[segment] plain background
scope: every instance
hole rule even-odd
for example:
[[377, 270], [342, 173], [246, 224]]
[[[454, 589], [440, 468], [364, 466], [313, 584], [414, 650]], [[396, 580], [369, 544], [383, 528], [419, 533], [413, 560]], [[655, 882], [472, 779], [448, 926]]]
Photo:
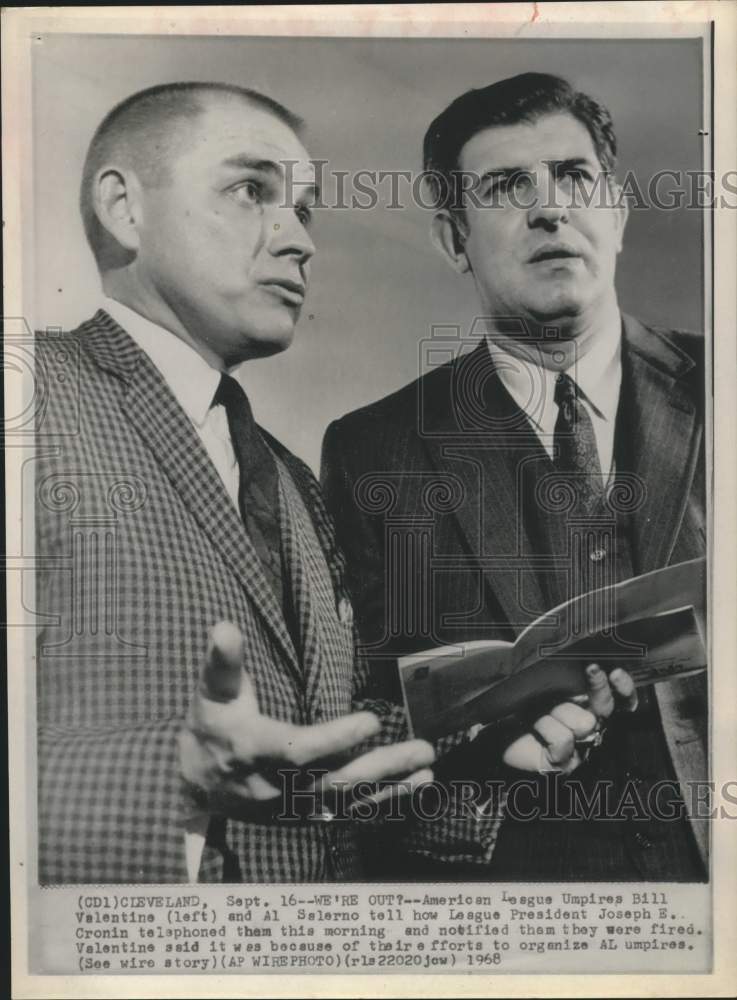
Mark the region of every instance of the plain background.
[[[560, 74], [610, 107], [618, 134], [620, 174], [632, 170], [643, 190], [656, 170], [700, 170], [703, 152], [701, 40], [440, 40], [132, 37], [40, 35], [34, 41], [34, 193], [36, 325], [71, 328], [94, 313], [101, 295], [94, 261], [86, 245], [77, 208], [79, 178], [86, 149], [96, 125], [115, 103], [146, 86], [179, 80], [216, 80], [254, 87], [280, 100], [307, 120], [306, 143], [312, 157], [328, 160], [330, 170], [421, 170], [421, 140], [431, 119], [462, 91], [529, 70]], [[447, 267], [429, 241], [430, 212], [414, 205], [391, 211], [386, 182], [378, 206], [370, 211], [351, 209], [317, 211], [313, 234], [319, 250], [314, 258], [312, 283], [292, 347], [282, 356], [247, 364], [244, 379], [258, 420], [317, 470], [322, 433], [330, 420], [396, 389], [417, 376], [421, 346], [436, 324], [469, 329], [478, 308], [471, 277], [460, 278]], [[617, 282], [622, 308], [658, 325], [700, 329], [703, 322], [703, 252], [701, 212], [685, 210], [660, 211], [653, 209], [631, 211]]]

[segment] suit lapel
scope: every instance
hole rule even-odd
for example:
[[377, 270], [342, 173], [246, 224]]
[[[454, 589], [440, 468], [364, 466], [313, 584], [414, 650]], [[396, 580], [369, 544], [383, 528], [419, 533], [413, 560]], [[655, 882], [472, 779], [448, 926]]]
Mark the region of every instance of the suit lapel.
[[296, 458], [277, 440], [261, 427], [262, 434], [273, 451], [283, 462], [292, 478], [309, 513], [320, 545], [327, 562], [337, 602], [342, 598], [347, 598], [347, 592], [344, 585], [345, 573], [345, 560], [337, 545], [333, 524], [325, 504], [320, 485], [303, 462]]
[[296, 678], [302, 682], [301, 669], [279, 605], [262, 569], [260, 560], [228, 495], [195, 429], [169, 389], [155, 366], [128, 335], [101, 310], [86, 328], [85, 346], [96, 363], [125, 382], [122, 409], [154, 456], [184, 504], [243, 586], [280, 646]]
[[[529, 485], [544, 466], [544, 451], [531, 425], [509, 396], [495, 372], [484, 342], [470, 354], [439, 371], [427, 390], [428, 379], [420, 382], [419, 417], [426, 449], [437, 469], [455, 474], [463, 484], [466, 500], [455, 513], [468, 549], [483, 568], [488, 584], [513, 628], [519, 628], [545, 609], [538, 574], [544, 562], [532, 551], [523, 523], [524, 504], [531, 502]], [[639, 574], [668, 564], [681, 525], [693, 479], [702, 434], [692, 389], [685, 378], [694, 368], [694, 361], [659, 334], [630, 317], [623, 317], [623, 374], [620, 409], [621, 427], [629, 442], [629, 468], [646, 485], [644, 505], [632, 517], [635, 572]]]
[[641, 574], [669, 563], [692, 486], [702, 433], [693, 391], [689, 391], [685, 378], [694, 368], [694, 362], [658, 333], [647, 329], [636, 320], [624, 316], [623, 367], [620, 414], [628, 439], [630, 469], [645, 486], [644, 504], [634, 513], [632, 522], [633, 556], [635, 572]]
[[[335, 631], [342, 632], [338, 624], [347, 625], [352, 624], [352, 613], [344, 585], [344, 560], [337, 547], [331, 520], [325, 507], [319, 485], [307, 468], [268, 433], [263, 432], [267, 441], [285, 467], [284, 489], [287, 496], [293, 493], [288, 511], [283, 512], [282, 523], [283, 537], [289, 538], [288, 559], [290, 563], [294, 606], [299, 628], [308, 709], [312, 712], [321, 700], [322, 689], [340, 681], [331, 679], [337, 650]], [[349, 660], [353, 657], [352, 632], [346, 640], [346, 654]], [[312, 527], [317, 546], [311, 540]], [[302, 524], [304, 518], [309, 518], [309, 524]]]
[[[692, 360], [659, 334], [629, 317], [624, 317], [623, 339], [623, 375], [621, 401], [623, 421], [630, 444], [630, 467], [645, 486], [645, 503], [633, 514], [632, 529], [634, 571], [639, 574], [669, 564], [678, 537], [693, 484], [702, 435], [700, 394], [704, 387], [689, 385], [690, 376], [703, 377]], [[656, 686], [654, 692], [659, 708], [664, 736], [686, 800], [689, 781], [702, 780], [708, 773], [707, 734], [699, 728], [693, 705], [705, 703], [704, 693], [693, 690], [703, 678], [687, 678]], [[701, 857], [708, 869], [708, 823], [691, 816], [691, 824]]]
[[[330, 613], [334, 613], [332, 588], [327, 578], [329, 592], [326, 603], [325, 587], [319, 588], [320, 574], [313, 568], [316, 554], [314, 546], [310, 547], [309, 534], [304, 523], [306, 512], [300, 510], [300, 495], [286, 470], [282, 469], [280, 473], [282, 492], [285, 499], [281, 516], [282, 537], [285, 548], [285, 562], [288, 568], [291, 587], [292, 605], [299, 637], [301, 659], [304, 676], [305, 699], [310, 715], [318, 703], [321, 675], [330, 669], [326, 656], [326, 646], [323, 642], [322, 620], [327, 604]], [[326, 582], [326, 574], [322, 574], [322, 584]]]
[[523, 486], [530, 463], [547, 462], [547, 457], [527, 418], [514, 403], [496, 374], [486, 343], [482, 342], [474, 351], [439, 371], [431, 384], [428, 380], [420, 380], [419, 418], [424, 444], [437, 470], [457, 476], [462, 483], [464, 498], [455, 514], [469, 553], [481, 566], [486, 584], [495, 597], [511, 627], [518, 631], [545, 610], [535, 557], [531, 551], [522, 516], [525, 493]]

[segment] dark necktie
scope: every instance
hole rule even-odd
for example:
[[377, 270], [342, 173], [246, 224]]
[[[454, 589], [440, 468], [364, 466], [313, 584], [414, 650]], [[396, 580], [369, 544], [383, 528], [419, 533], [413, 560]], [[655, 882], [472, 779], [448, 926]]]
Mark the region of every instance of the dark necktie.
[[280, 605], [283, 606], [283, 587], [281, 567], [281, 545], [279, 511], [278, 473], [274, 457], [258, 431], [247, 396], [237, 381], [224, 373], [213, 400], [213, 405], [222, 405], [226, 411], [231, 439], [239, 469], [239, 485], [238, 500], [241, 517]]
[[556, 381], [554, 399], [559, 409], [554, 431], [555, 458], [554, 463], [557, 471], [567, 477], [576, 496], [575, 511], [580, 514], [589, 514], [593, 512], [604, 491], [604, 486], [595, 435], [591, 419], [580, 397], [578, 386], [567, 374], [559, 374]]

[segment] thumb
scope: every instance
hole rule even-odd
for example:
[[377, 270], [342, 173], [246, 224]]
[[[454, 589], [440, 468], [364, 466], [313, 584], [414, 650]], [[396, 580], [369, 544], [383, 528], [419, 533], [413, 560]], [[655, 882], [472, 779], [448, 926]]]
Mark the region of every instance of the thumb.
[[223, 703], [236, 699], [240, 693], [243, 674], [244, 642], [240, 630], [232, 623], [224, 621], [217, 624], [213, 629], [204, 668], [200, 680], [200, 693], [207, 699]]

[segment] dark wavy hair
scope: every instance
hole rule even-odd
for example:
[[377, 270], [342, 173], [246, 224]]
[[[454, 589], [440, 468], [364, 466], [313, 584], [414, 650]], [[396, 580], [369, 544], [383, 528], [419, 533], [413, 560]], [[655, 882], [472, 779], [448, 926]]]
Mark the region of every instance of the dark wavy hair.
[[550, 74], [524, 73], [478, 89], [469, 90], [457, 98], [433, 120], [426, 132], [423, 145], [423, 164], [436, 209], [447, 207], [453, 198], [459, 170], [459, 160], [462, 148], [474, 135], [488, 127], [532, 122], [546, 114], [564, 112], [579, 120], [588, 130], [601, 167], [607, 175], [612, 175], [616, 167], [617, 142], [610, 113], [604, 106], [584, 93], [577, 91], [564, 79]]

